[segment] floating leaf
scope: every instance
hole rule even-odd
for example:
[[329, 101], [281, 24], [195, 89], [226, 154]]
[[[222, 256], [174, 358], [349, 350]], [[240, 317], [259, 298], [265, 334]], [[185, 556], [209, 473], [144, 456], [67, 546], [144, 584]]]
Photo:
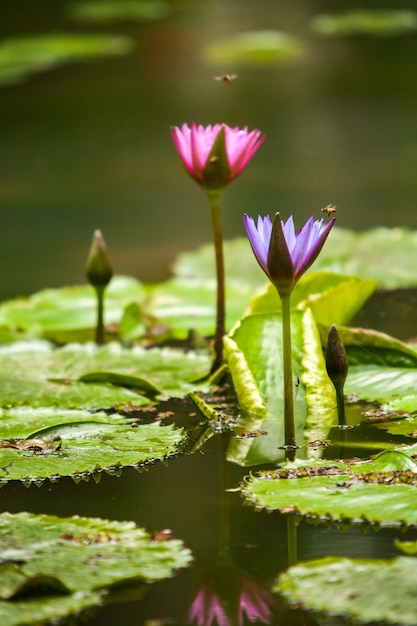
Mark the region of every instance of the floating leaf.
[[80, 21], [90, 23], [104, 23], [117, 21], [144, 22], [153, 21], [167, 17], [172, 11], [170, 5], [162, 0], [123, 0], [111, 1], [101, 0], [98, 2], [71, 2], [68, 8], [70, 16]]
[[[134, 388], [136, 383], [139, 390], [152, 395], [158, 390], [167, 395], [181, 397], [189, 392], [203, 387], [203, 383], [194, 383], [194, 379], [201, 379], [208, 374], [210, 367], [210, 355], [175, 351], [167, 348], [147, 350], [139, 347], [125, 349], [115, 342], [98, 348], [95, 344], [72, 344], [56, 349], [44, 341], [18, 343], [0, 348], [0, 406], [30, 405], [34, 407], [55, 406], [66, 408], [106, 408], [125, 403], [142, 406], [151, 402]], [[82, 382], [83, 375], [95, 382]], [[119, 386], [126, 383], [129, 388]]]
[[299, 38], [286, 32], [270, 30], [242, 32], [225, 39], [212, 42], [205, 47], [204, 57], [208, 62], [222, 65], [227, 64], [240, 63], [261, 65], [287, 61], [300, 58], [305, 54], [305, 45]]
[[[254, 465], [267, 462], [275, 462], [284, 458], [282, 447], [284, 443], [282, 332], [281, 315], [277, 314], [253, 315], [243, 318], [225, 342], [226, 354], [242, 414], [243, 420], [237, 431], [266, 431], [269, 435], [251, 440], [232, 440], [228, 453], [229, 460], [245, 465]], [[310, 312], [292, 311], [293, 373], [299, 382], [294, 401], [296, 428], [296, 438], [299, 444], [304, 444], [305, 428], [311, 427], [311, 436], [316, 439], [319, 431], [323, 437], [335, 420], [333, 390], [325, 372], [324, 361], [317, 331]]]
[[71, 616], [78, 615], [103, 603], [103, 591], [90, 591], [88, 592], [77, 592], [67, 595], [24, 596], [12, 601], [4, 601], [0, 600], [0, 618], [2, 626], [32, 626], [36, 615], [36, 625], [54, 623], [59, 623], [66, 618]]
[[313, 18], [311, 25], [314, 31], [320, 35], [336, 37], [355, 35], [368, 35], [378, 37], [392, 36], [405, 34], [417, 30], [417, 12], [410, 10], [370, 10], [362, 9], [352, 11], [329, 14], [321, 14]]
[[64, 476], [81, 476], [124, 466], [137, 466], [164, 458], [176, 452], [183, 441], [183, 432], [170, 426], [161, 426], [159, 422], [140, 425], [116, 414], [92, 413], [85, 411], [62, 411], [50, 408], [37, 410], [25, 407], [2, 411], [0, 415], [0, 430], [2, 437], [0, 441], [0, 484], [13, 480], [20, 480], [29, 482]]
[[397, 228], [385, 228], [380, 227], [359, 233], [339, 228], [334, 228], [314, 266], [316, 270], [324, 270], [356, 276], [365, 279], [375, 280], [379, 286], [388, 289], [417, 286], [417, 274], [414, 269], [417, 264], [417, 231]]
[[99, 58], [106, 55], [124, 55], [132, 49], [133, 43], [130, 38], [121, 36], [86, 34], [74, 34], [59, 34], [37, 35], [7, 39], [0, 44], [0, 85], [13, 84], [21, 82], [31, 74], [51, 69], [59, 65]]
[[393, 411], [407, 411], [411, 412], [415, 411], [417, 402], [417, 369], [411, 369], [408, 367], [390, 367], [382, 365], [364, 365], [358, 366], [350, 367], [348, 376], [345, 387], [345, 394], [355, 394], [358, 398], [363, 400], [377, 402], [382, 405], [384, 410]]
[[242, 488], [243, 494], [254, 506], [328, 519], [340, 520], [347, 519], [357, 522], [366, 520], [371, 523], [383, 523], [388, 525], [405, 524], [412, 525], [417, 524], [417, 463], [401, 451], [383, 451], [372, 461], [350, 462], [312, 461], [308, 464], [302, 460], [272, 472], [262, 472], [258, 475], [250, 477]]
[[[190, 553], [179, 540], [152, 541], [148, 533], [131, 522], [112, 522], [100, 519], [73, 517], [69, 518], [23, 513], [14, 514], [4, 513], [0, 515], [0, 546], [1, 554], [0, 613], [2, 625], [33, 624], [33, 618], [52, 620], [101, 601], [101, 592], [114, 585], [150, 582], [170, 577], [175, 569], [188, 566], [191, 559]], [[16, 615], [20, 607], [22, 611], [19, 622]], [[62, 602], [63, 610], [59, 609], [58, 599]], [[26, 598], [20, 600], [22, 593]]]
[[[36, 293], [29, 297], [9, 301], [0, 305], [0, 325], [13, 329], [18, 328], [32, 336], [41, 337], [59, 342], [91, 340], [94, 336], [97, 314], [97, 299], [93, 288], [88, 285], [84, 285], [57, 289], [46, 289]], [[106, 326], [118, 324], [121, 320], [124, 309], [130, 303], [142, 303], [146, 297], [147, 292], [141, 283], [133, 278], [124, 276], [117, 276], [112, 279], [105, 293], [105, 322]]]
[[[372, 294], [376, 287], [376, 282], [369, 280], [364, 280], [353, 277], [327, 272], [311, 272], [301, 278], [293, 290], [291, 297], [291, 307], [303, 309], [308, 307], [312, 310], [315, 320], [328, 328], [333, 324], [342, 325], [348, 324]], [[250, 313], [268, 313], [281, 310], [281, 302], [273, 285], [269, 283], [262, 293], [252, 299], [250, 307]]]
[[320, 559], [309, 561], [291, 567], [279, 577], [275, 590], [280, 593], [291, 603], [300, 604], [306, 609], [330, 616], [344, 617], [352, 620], [356, 623], [371, 623], [414, 626], [416, 622], [416, 613], [417, 591], [415, 580], [416, 562], [414, 558], [400, 557], [390, 560], [353, 559], [337, 557], [327, 557]]

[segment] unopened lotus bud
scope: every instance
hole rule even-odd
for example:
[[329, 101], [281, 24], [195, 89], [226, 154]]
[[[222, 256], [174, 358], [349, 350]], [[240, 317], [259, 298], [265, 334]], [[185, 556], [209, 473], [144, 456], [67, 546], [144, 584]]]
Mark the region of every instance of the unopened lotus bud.
[[340, 338], [336, 325], [332, 325], [329, 332], [326, 350], [326, 367], [328, 375], [334, 385], [344, 385], [348, 371], [348, 362], [345, 348]]
[[95, 289], [104, 289], [109, 283], [113, 275], [113, 271], [110, 263], [106, 246], [104, 239], [100, 230], [96, 230], [94, 233], [92, 242], [86, 266], [86, 275], [89, 282]]
[[336, 325], [332, 325], [329, 332], [326, 350], [326, 367], [328, 375], [335, 388], [337, 402], [337, 406], [339, 425], [346, 425], [344, 397], [344, 385], [348, 371], [348, 362], [346, 352], [337, 329]]

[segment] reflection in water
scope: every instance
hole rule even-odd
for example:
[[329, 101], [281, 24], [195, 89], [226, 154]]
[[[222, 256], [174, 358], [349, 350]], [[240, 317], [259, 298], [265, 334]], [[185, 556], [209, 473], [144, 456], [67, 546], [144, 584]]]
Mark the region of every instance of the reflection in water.
[[246, 617], [249, 621], [267, 624], [272, 624], [272, 612], [271, 607], [277, 602], [272, 594], [262, 585], [247, 574], [239, 570], [231, 563], [224, 563], [215, 568], [201, 585], [187, 613], [187, 622], [197, 621], [198, 626], [209, 626], [214, 623], [223, 626], [242, 626]]

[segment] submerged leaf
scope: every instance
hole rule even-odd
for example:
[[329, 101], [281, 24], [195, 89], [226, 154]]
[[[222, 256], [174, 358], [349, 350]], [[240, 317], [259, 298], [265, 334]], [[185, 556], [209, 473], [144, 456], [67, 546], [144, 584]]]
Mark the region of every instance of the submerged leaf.
[[293, 566], [279, 577], [275, 590], [281, 594], [291, 603], [300, 604], [306, 609], [330, 616], [344, 617], [357, 623], [371, 623], [414, 626], [416, 622], [417, 589], [415, 582], [415, 572], [416, 562], [414, 558], [400, 557], [390, 560], [353, 559], [338, 557], [326, 557], [326, 558], [309, 561]]

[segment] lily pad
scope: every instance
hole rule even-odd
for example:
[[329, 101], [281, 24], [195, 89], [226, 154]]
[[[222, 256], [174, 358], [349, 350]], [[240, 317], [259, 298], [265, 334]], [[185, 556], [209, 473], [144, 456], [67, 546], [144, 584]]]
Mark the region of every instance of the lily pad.
[[255, 507], [281, 511], [286, 513], [295, 512], [302, 515], [335, 520], [350, 520], [356, 522], [382, 523], [386, 525], [417, 525], [417, 463], [402, 451], [383, 451], [372, 461], [350, 462], [312, 461], [307, 464], [301, 460], [271, 472], [263, 472], [249, 478], [242, 488], [242, 493]]
[[106, 471], [112, 473], [124, 466], [140, 466], [158, 459], [163, 459], [177, 452], [179, 447], [183, 442], [183, 432], [170, 426], [161, 426], [159, 422], [140, 425], [117, 414], [93, 413], [85, 411], [61, 411], [51, 408], [37, 410], [25, 407], [0, 411], [0, 485], [12, 480], [21, 480], [28, 484], [48, 479], [56, 479], [63, 476], [81, 477]]
[[274, 30], [265, 30], [263, 31], [256, 31], [240, 32], [225, 39], [211, 42], [204, 50], [203, 55], [207, 62], [217, 64], [235, 64], [239, 63], [261, 65], [288, 61], [302, 57], [306, 51], [306, 46], [300, 39], [290, 33]]
[[122, 55], [128, 53], [133, 48], [133, 41], [127, 37], [121, 36], [86, 34], [62, 34], [37, 35], [7, 39], [0, 44], [0, 85], [15, 84], [23, 81], [31, 74], [51, 69], [60, 65], [88, 60], [108, 55]]
[[360, 9], [358, 10], [329, 14], [321, 14], [313, 18], [311, 25], [313, 30], [318, 34], [331, 37], [337, 37], [357, 35], [365, 35], [377, 37], [398, 36], [417, 30], [417, 12], [405, 9], [399, 10], [383, 10], [379, 9], [373, 10]]
[[414, 270], [417, 260], [417, 231], [398, 228], [387, 228], [379, 227], [359, 233], [339, 228], [333, 228], [332, 232], [314, 265], [315, 270], [323, 270], [355, 276], [365, 279], [375, 280], [381, 288], [392, 289], [417, 285], [417, 275]]
[[[282, 326], [280, 313], [253, 315], [244, 317], [225, 341], [226, 356], [232, 376], [243, 418], [237, 432], [267, 431], [268, 435], [254, 439], [233, 439], [228, 452], [229, 460], [245, 465], [252, 465], [283, 460], [284, 454], [282, 448], [284, 441], [282, 338]], [[303, 446], [306, 436], [309, 440], [325, 437], [329, 429], [336, 421], [334, 392], [326, 373], [320, 341], [311, 312], [292, 311], [293, 372], [294, 376], [294, 406], [297, 442]]]
[[410, 557], [400, 557], [390, 560], [353, 559], [337, 557], [327, 557], [320, 559], [309, 561], [293, 566], [279, 577], [275, 590], [281, 594], [290, 602], [312, 611], [328, 616], [351, 619], [356, 623], [390, 624], [414, 626], [416, 622], [416, 612], [417, 592], [415, 577], [416, 560]]
[[[0, 517], [1, 553], [0, 616], [4, 625], [33, 624], [34, 614], [39, 622], [53, 620], [101, 601], [102, 593], [115, 585], [150, 582], [169, 578], [176, 569], [188, 566], [191, 559], [190, 551], [178, 540], [152, 541], [148, 533], [131, 522], [113, 522], [101, 519], [73, 517], [69, 518], [23, 513], [14, 514], [4, 513]], [[59, 608], [58, 599], [62, 601], [63, 609]]]
[[[40, 337], [59, 342], [91, 340], [94, 336], [97, 314], [97, 301], [95, 293], [92, 287], [88, 285], [83, 285], [56, 289], [46, 289], [36, 293], [29, 297], [4, 302], [0, 306], [0, 325], [12, 329], [19, 329], [32, 337]], [[132, 277], [116, 276], [112, 280], [105, 292], [105, 326], [117, 325], [121, 321], [124, 309], [130, 304], [143, 303], [148, 292], [141, 283]]]
[[140, 22], [145, 22], [157, 20], [167, 17], [172, 11], [170, 4], [162, 0], [123, 0], [111, 1], [101, 0], [98, 2], [71, 2], [68, 8], [70, 16], [80, 21], [88, 23], [103, 23], [119, 21]]
[[[4, 601], [0, 600], [0, 619], [3, 626], [32, 626], [34, 622], [34, 616], [36, 616], [36, 625], [55, 623], [59, 623], [66, 618], [78, 616], [82, 613], [87, 612], [102, 604], [104, 593], [99, 591], [77, 592], [68, 595], [58, 594], [60, 595], [32, 596], [24, 597], [10, 601]], [[36, 581], [41, 585], [45, 578]]]
[[[342, 325], [348, 324], [375, 290], [377, 285], [375, 281], [322, 271], [324, 272], [312, 272], [302, 277], [293, 290], [291, 297], [291, 304], [292, 308], [304, 309], [308, 307], [312, 310], [315, 320], [328, 328], [333, 324]], [[268, 313], [281, 310], [281, 301], [273, 284], [268, 284], [263, 292], [253, 298], [250, 307], [250, 313]]]
[[95, 344], [69, 344], [62, 348], [55, 348], [47, 342], [37, 341], [17, 343], [0, 348], [0, 406], [7, 407], [21, 405], [29, 405], [33, 407], [58, 406], [62, 408], [106, 408], [128, 403], [140, 406], [152, 403], [150, 399], [140, 393], [148, 394], [153, 398], [157, 390], [166, 396], [182, 397], [190, 391], [204, 388], [205, 384], [192, 381], [205, 378], [209, 371], [211, 362], [208, 354], [185, 353], [167, 348], [146, 350], [140, 347], [125, 349], [115, 342], [98, 348]]

